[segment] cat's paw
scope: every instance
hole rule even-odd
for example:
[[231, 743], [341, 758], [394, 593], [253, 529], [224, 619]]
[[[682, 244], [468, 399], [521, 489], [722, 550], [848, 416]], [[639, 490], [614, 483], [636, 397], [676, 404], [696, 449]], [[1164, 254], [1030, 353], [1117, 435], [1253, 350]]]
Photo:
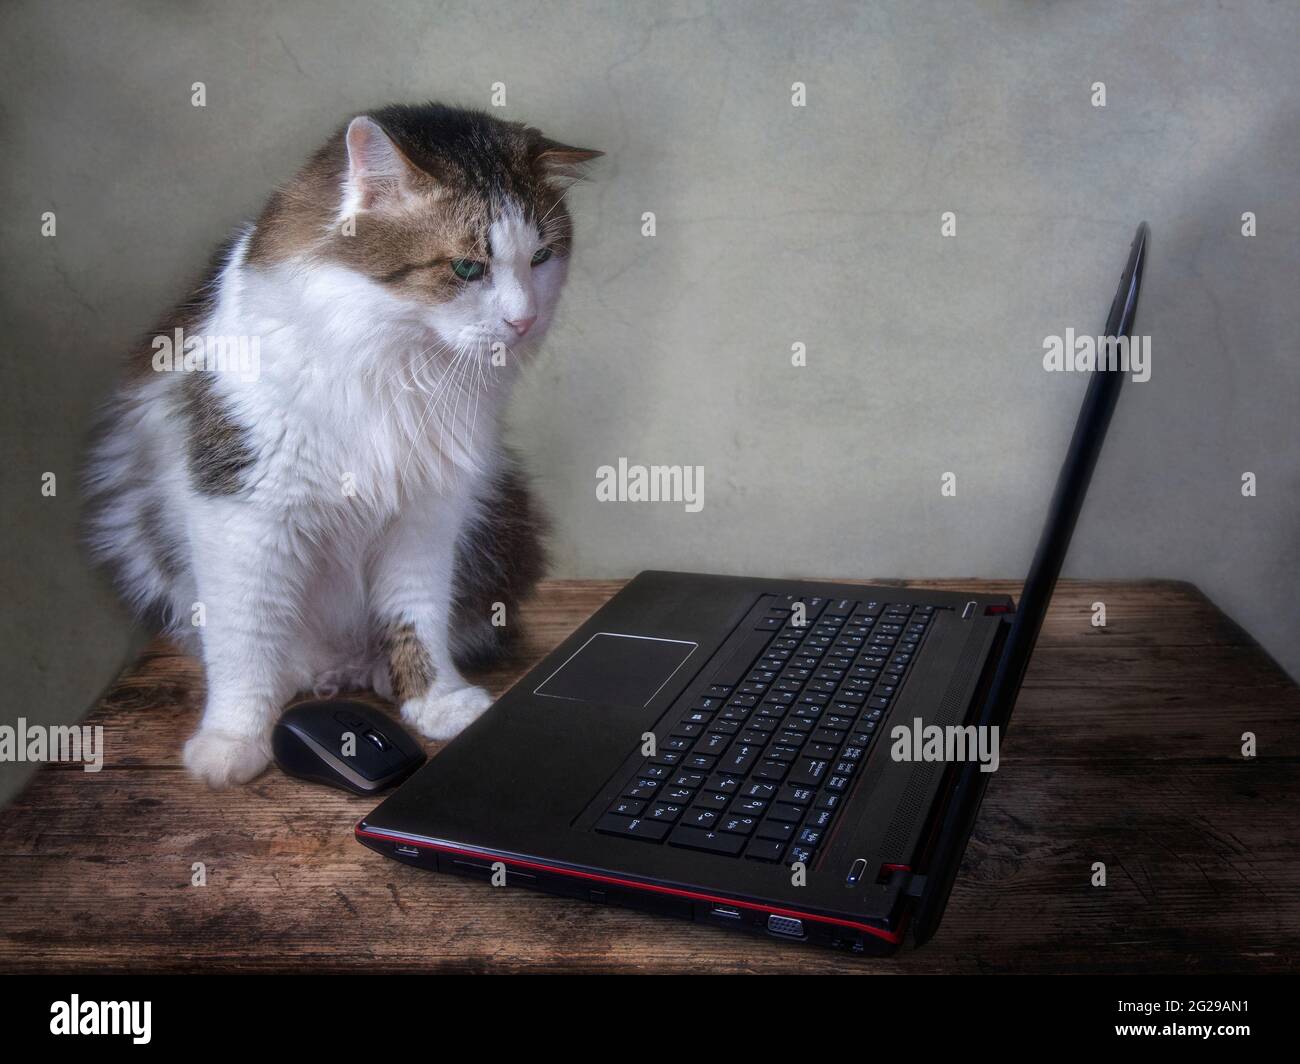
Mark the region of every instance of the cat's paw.
[[246, 737], [209, 729], [201, 729], [185, 743], [182, 759], [189, 772], [214, 788], [223, 788], [247, 782], [261, 773], [269, 765], [270, 756], [263, 745]]
[[493, 698], [482, 688], [467, 686], [447, 691], [434, 689], [422, 697], [408, 700], [401, 707], [401, 717], [430, 740], [440, 741], [454, 738], [493, 704]]

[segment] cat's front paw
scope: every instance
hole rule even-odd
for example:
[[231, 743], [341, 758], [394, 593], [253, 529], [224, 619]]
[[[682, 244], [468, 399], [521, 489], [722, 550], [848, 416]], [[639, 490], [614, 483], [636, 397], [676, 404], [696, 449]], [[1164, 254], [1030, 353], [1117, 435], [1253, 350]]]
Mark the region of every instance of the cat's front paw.
[[270, 757], [263, 745], [246, 737], [210, 729], [200, 729], [183, 747], [183, 761], [189, 772], [214, 788], [223, 788], [247, 782], [261, 773], [268, 765]]
[[401, 717], [429, 739], [439, 741], [454, 738], [493, 704], [493, 698], [482, 688], [467, 686], [448, 691], [433, 689], [424, 696], [406, 701], [401, 708]]

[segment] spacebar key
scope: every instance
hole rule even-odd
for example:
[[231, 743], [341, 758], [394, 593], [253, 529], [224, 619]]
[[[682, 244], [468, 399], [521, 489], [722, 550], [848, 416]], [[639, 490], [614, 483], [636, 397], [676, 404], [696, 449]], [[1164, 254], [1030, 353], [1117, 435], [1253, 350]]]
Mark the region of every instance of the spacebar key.
[[747, 840], [743, 835], [715, 832], [682, 825], [675, 828], [667, 840], [669, 845], [734, 856], [738, 855]]
[[748, 634], [744, 641], [739, 644], [725, 663], [714, 675], [711, 682], [715, 685], [737, 686], [749, 672], [753, 664], [767, 647], [774, 634], [770, 631], [755, 631]]

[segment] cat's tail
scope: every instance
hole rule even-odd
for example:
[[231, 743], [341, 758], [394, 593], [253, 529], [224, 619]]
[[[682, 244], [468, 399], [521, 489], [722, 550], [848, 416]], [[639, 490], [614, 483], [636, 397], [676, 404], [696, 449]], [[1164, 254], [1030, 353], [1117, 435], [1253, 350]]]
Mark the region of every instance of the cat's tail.
[[507, 451], [489, 492], [480, 501], [479, 511], [463, 532], [457, 550], [453, 615], [449, 636], [453, 659], [458, 668], [470, 670], [486, 667], [506, 657], [521, 632], [518, 606], [545, 573], [547, 563], [545, 540], [550, 526], [532, 495], [518, 459]]
[[93, 431], [82, 476], [81, 535], [93, 563], [107, 570], [121, 595], [136, 617], [158, 632], [180, 628], [176, 603], [183, 598], [182, 586], [189, 577], [183, 529], [173, 528], [160, 463], [163, 459], [148, 421], [152, 416], [149, 398], [128, 391], [117, 394]]

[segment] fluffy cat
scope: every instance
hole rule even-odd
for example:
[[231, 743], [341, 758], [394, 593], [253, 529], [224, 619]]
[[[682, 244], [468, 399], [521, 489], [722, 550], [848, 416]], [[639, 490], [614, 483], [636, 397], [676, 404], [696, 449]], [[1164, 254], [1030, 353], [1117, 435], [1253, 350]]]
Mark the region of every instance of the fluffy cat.
[[516, 371], [551, 323], [572, 248], [564, 191], [595, 152], [550, 142], [534, 129], [476, 112], [431, 105], [390, 107], [356, 117], [332, 137], [216, 258], [209, 278], [143, 344], [107, 412], [88, 464], [88, 539], [132, 607], [201, 654], [208, 688], [200, 726], [183, 748], [186, 767], [215, 787], [248, 781], [269, 763], [268, 735], [282, 707], [298, 691], [318, 686], [370, 686], [399, 704], [403, 718], [433, 740], [453, 737], [487, 708], [491, 698], [462, 679], [459, 669], [496, 656], [514, 621], [514, 605], [542, 570], [539, 518], [515, 461], [500, 442], [499, 419]]

